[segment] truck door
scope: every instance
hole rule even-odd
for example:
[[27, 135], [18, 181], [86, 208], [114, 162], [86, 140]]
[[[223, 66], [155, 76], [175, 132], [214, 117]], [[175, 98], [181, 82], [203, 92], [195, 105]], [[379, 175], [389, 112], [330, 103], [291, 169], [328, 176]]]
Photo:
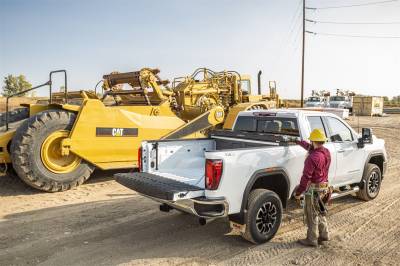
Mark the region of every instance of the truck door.
[[363, 173], [364, 165], [364, 154], [363, 150], [357, 147], [357, 140], [348, 126], [338, 119], [334, 117], [325, 116], [324, 120], [329, 128], [329, 137], [331, 141], [334, 144], [336, 152], [336, 175], [337, 185], [342, 185], [352, 183], [359, 182]]
[[[331, 164], [329, 170], [329, 176], [328, 174], [329, 182], [333, 185], [337, 184], [336, 173], [336, 152], [334, 143], [329, 140], [323, 145], [330, 151], [331, 155]], [[327, 137], [328, 135], [328, 130], [326, 126], [323, 122], [321, 116], [307, 116], [307, 119], [309, 123], [310, 127], [310, 132], [315, 129], [320, 129], [324, 131]]]

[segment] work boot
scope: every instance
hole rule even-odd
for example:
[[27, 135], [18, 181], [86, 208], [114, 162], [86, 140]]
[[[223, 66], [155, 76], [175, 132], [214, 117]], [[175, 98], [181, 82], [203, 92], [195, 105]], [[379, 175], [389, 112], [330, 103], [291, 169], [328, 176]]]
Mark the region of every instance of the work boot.
[[305, 246], [314, 247], [318, 247], [318, 242], [316, 241], [312, 241], [307, 238], [306, 239], [302, 239], [298, 240], [298, 243]]
[[318, 244], [321, 244], [319, 245], [326, 243], [326, 242], [330, 241], [330, 237], [329, 236], [325, 237], [321, 237], [321, 235], [318, 239]]

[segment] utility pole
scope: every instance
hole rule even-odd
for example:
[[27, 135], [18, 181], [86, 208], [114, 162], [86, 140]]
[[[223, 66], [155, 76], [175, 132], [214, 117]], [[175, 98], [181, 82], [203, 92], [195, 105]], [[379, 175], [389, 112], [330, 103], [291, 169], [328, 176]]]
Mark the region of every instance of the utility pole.
[[303, 108], [304, 104], [304, 67], [305, 49], [305, 8], [306, 8], [305, 4], [305, 0], [303, 0], [303, 9], [302, 24], [303, 22], [302, 29], [302, 57], [301, 76], [301, 108]]

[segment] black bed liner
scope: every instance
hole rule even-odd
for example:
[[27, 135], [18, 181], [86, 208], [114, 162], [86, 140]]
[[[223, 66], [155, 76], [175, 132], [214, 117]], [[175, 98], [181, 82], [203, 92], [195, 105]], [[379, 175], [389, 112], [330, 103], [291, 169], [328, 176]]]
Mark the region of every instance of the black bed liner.
[[173, 200], [176, 193], [186, 193], [192, 191], [196, 191], [203, 190], [202, 188], [160, 176], [155, 174], [147, 173], [120, 173], [113, 175], [117, 182], [125, 186], [142, 194], [156, 198], [164, 200]]

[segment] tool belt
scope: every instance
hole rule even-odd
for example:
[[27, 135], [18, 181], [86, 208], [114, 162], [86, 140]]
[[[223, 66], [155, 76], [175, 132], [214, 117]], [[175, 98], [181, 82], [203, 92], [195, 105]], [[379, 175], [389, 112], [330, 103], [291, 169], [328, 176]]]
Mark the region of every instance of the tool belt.
[[326, 205], [329, 201], [331, 197], [332, 193], [332, 189], [329, 185], [328, 183], [311, 183], [308, 188], [308, 189], [306, 193], [307, 196], [311, 197], [311, 203], [313, 207], [319, 214], [323, 216], [327, 215], [327, 210]]
[[326, 182], [322, 183], [310, 183], [309, 188], [310, 190], [310, 188], [315, 190], [319, 190], [320, 188], [320, 190], [327, 189], [329, 188], [329, 184]]

